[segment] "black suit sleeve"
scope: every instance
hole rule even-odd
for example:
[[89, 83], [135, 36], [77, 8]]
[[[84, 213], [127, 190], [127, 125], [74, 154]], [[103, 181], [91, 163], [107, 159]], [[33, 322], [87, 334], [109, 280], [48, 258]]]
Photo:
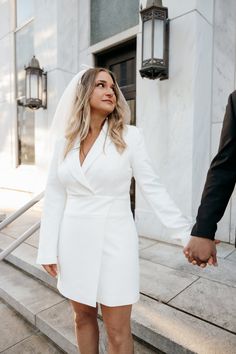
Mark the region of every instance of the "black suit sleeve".
[[215, 233], [217, 229], [217, 224], [223, 216], [236, 182], [236, 90], [229, 97], [222, 128], [219, 149], [217, 154], [213, 160], [210, 166], [197, 215], [196, 222], [192, 230], [191, 235], [195, 236], [204, 237], [210, 239], [214, 239]]

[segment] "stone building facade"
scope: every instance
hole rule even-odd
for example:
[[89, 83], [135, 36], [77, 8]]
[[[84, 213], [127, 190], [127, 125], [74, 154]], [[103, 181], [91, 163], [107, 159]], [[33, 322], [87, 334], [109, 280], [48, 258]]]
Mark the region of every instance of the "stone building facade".
[[[139, 72], [141, 67], [142, 25], [139, 11], [146, 6], [146, 0], [8, 0], [0, 0], [0, 160], [1, 166], [0, 187], [27, 190], [34, 192], [43, 187], [47, 159], [48, 131], [57, 103], [66, 85], [76, 72], [80, 70], [82, 64], [91, 65], [113, 65], [115, 69], [127, 83], [127, 96], [135, 124], [142, 129], [153, 165], [171, 195], [184, 214], [195, 216], [209, 163], [217, 150], [224, 113], [228, 95], [235, 89], [236, 49], [236, 4], [234, 0], [163, 0], [163, 5], [168, 7], [170, 24], [169, 67], [169, 79], [165, 81], [142, 79]], [[24, 96], [24, 67], [34, 54], [47, 72], [48, 80], [48, 105], [46, 110], [40, 109], [33, 112], [18, 105], [16, 100]], [[162, 240], [162, 226], [137, 188], [135, 199], [135, 215], [139, 234]], [[236, 198], [234, 194], [223, 218], [219, 225], [217, 238], [229, 243], [235, 243], [236, 217]]]

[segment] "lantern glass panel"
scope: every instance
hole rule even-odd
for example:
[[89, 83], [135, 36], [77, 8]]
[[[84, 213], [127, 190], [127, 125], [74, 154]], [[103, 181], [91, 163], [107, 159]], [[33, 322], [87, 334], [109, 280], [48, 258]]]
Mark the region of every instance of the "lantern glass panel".
[[34, 99], [38, 99], [38, 74], [36, 72], [32, 72], [31, 75], [31, 79], [30, 77], [31, 83], [31, 90], [30, 97], [28, 98]]
[[157, 19], [155, 19], [154, 22], [154, 58], [159, 59], [164, 59], [164, 21]]
[[145, 21], [143, 25], [143, 60], [151, 59], [152, 57], [152, 19]]
[[46, 107], [47, 101], [47, 79], [46, 74], [43, 74], [42, 77], [42, 98], [41, 96], [42, 101], [42, 105], [45, 107]]
[[26, 90], [25, 95], [26, 99], [29, 99], [31, 97], [31, 93], [30, 80], [30, 72], [28, 71], [26, 71]]
[[38, 96], [39, 100], [42, 100], [42, 78], [41, 74], [38, 78], [39, 82], [38, 80]]

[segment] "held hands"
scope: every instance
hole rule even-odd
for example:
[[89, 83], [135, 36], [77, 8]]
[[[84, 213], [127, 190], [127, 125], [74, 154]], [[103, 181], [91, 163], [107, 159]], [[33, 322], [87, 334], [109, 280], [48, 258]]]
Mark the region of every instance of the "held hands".
[[218, 240], [212, 240], [201, 237], [191, 236], [191, 237], [188, 243], [184, 248], [183, 252], [189, 263], [200, 266], [201, 268], [205, 268], [207, 264], [217, 266], [217, 259], [216, 255], [217, 251], [216, 248], [216, 244], [218, 244], [221, 242]]
[[58, 272], [57, 269], [57, 264], [49, 264], [45, 265], [42, 265], [43, 267], [51, 276], [56, 277]]

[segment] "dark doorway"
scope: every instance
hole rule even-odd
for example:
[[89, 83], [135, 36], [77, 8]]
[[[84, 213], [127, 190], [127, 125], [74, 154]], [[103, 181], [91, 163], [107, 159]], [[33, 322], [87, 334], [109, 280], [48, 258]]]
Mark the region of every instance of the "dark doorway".
[[[131, 124], [134, 125], [136, 124], [136, 38], [117, 46], [113, 47], [96, 55], [95, 58], [95, 65], [107, 68], [114, 73], [120, 88], [124, 95], [129, 105], [131, 112]], [[135, 183], [133, 178], [132, 180], [130, 192], [131, 200], [131, 208], [134, 214], [135, 206]]]

